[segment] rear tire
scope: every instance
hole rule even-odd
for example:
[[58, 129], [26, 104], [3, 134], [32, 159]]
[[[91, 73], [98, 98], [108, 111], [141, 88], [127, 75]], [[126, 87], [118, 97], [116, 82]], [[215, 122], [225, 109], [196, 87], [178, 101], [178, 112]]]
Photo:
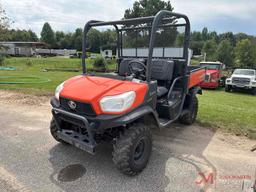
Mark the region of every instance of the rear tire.
[[256, 95], [256, 88], [253, 88], [252, 91], [252, 95]]
[[53, 138], [57, 141], [63, 143], [67, 143], [65, 142], [59, 138], [58, 137], [57, 135], [58, 129], [55, 121], [53, 117], [50, 123], [50, 132]]
[[117, 137], [116, 143], [112, 146], [114, 147], [113, 154], [113, 161], [119, 170], [123, 173], [127, 175], [133, 176], [141, 172], [146, 166], [149, 160], [151, 154], [152, 148], [152, 138], [151, 134], [150, 129], [143, 124], [135, 124], [135, 125], [126, 130], [118, 139]]
[[193, 96], [191, 102], [191, 103], [186, 113], [182, 115], [179, 119], [179, 122], [186, 125], [190, 125], [194, 123], [197, 117], [198, 109], [198, 100], [196, 96]]

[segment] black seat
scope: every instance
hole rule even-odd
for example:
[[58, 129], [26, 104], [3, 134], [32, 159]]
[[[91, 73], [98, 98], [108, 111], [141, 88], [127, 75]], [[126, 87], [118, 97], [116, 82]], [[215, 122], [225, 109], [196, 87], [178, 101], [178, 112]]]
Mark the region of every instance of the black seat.
[[162, 97], [168, 93], [168, 89], [167, 88], [162, 86], [158, 86], [157, 89], [157, 98], [161, 98]]
[[[157, 80], [158, 84], [157, 91], [157, 98], [160, 98], [164, 96], [168, 93], [168, 87], [169, 89], [167, 82], [169, 82], [171, 81], [173, 77], [174, 65], [174, 61], [170, 61], [158, 59], [154, 59], [152, 60], [151, 73], [151, 78], [155, 80]], [[129, 68], [128, 69], [129, 63], [129, 62], [135, 59], [136, 58], [124, 58], [120, 63], [118, 73], [121, 76], [125, 76], [130, 75]], [[137, 59], [140, 61], [144, 63], [146, 61], [143, 59]]]
[[130, 75], [129, 66], [129, 62], [136, 59], [137, 60], [141, 62], [145, 63], [145, 60], [144, 59], [128, 58], [124, 58], [126, 59], [122, 59], [122, 61], [121, 61], [119, 66], [118, 73], [120, 76], [125, 76]]
[[164, 96], [168, 93], [168, 82], [170, 82], [171, 81], [173, 77], [174, 67], [174, 61], [169, 61], [158, 59], [154, 59], [156, 60], [152, 60], [151, 73], [151, 78], [155, 80], [157, 80], [158, 84], [157, 91], [157, 98], [160, 98]]

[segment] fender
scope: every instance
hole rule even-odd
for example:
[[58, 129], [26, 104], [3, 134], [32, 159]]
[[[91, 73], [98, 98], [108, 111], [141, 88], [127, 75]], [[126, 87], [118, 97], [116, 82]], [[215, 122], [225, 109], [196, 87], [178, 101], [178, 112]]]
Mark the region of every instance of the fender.
[[113, 123], [118, 125], [122, 125], [131, 123], [147, 115], [153, 115], [155, 121], [158, 122], [157, 114], [156, 113], [150, 106], [146, 105], [142, 105], [131, 112], [130, 113], [120, 117], [116, 119], [115, 120]]
[[[146, 104], [142, 105], [141, 105], [133, 110], [127, 114], [121, 115], [99, 115], [95, 117], [89, 116], [82, 116], [85, 118], [90, 121], [92, 121], [97, 122], [95, 127], [95, 131], [96, 130], [100, 132], [105, 130], [103, 129], [106, 129], [114, 127], [123, 126], [127, 124], [131, 123], [145, 116], [146, 115], [152, 115], [154, 119], [158, 124], [158, 120], [156, 112], [148, 105], [144, 105]], [[52, 97], [51, 101], [51, 105], [55, 108], [59, 108], [60, 106], [59, 101], [54, 97]]]
[[201, 87], [197, 86], [192, 88], [189, 90], [189, 93], [193, 96], [197, 94], [198, 94], [202, 95], [202, 91]]
[[201, 87], [197, 86], [195, 87], [191, 87], [193, 88], [189, 89], [188, 95], [187, 93], [185, 100], [183, 107], [183, 112], [181, 113], [185, 113], [186, 111], [186, 110], [190, 108], [191, 101], [194, 96], [196, 96], [196, 94], [198, 94], [202, 95], [202, 91]]

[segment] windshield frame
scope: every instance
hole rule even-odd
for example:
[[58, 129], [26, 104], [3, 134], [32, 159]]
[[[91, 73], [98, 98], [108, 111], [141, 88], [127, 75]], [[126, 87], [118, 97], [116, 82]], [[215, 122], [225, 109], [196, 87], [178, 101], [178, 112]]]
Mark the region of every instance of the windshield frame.
[[181, 75], [186, 77], [187, 70], [187, 66], [189, 55], [189, 50], [188, 52], [189, 47], [190, 37], [190, 23], [189, 19], [186, 15], [172, 12], [173, 11], [161, 10], [154, 16], [136, 18], [105, 22], [92, 20], [87, 22], [84, 27], [82, 45], [82, 63], [83, 75], [87, 74], [86, 63], [85, 58], [86, 60], [86, 39], [88, 31], [93, 27], [111, 25], [115, 27], [117, 34], [117, 38], [118, 56], [120, 56], [120, 37], [119, 26], [126, 26], [143, 24], [150, 23], [151, 33], [150, 31], [149, 49], [147, 59], [146, 81], [150, 83], [151, 77], [151, 68], [153, 56], [153, 51], [157, 29], [158, 29], [159, 25], [167, 25], [175, 19], [182, 19], [184, 23], [180, 24], [186, 26], [185, 29], [185, 36], [183, 54], [183, 58], [180, 58], [180, 60], [184, 61], [182, 70]]
[[[221, 65], [223, 64], [213, 63], [200, 63], [200, 67], [203, 67], [207, 69], [205, 70], [220, 70], [221, 69]], [[208, 68], [211, 66], [216, 66], [216, 68]]]
[[[255, 70], [251, 69], [235, 69], [233, 73], [235, 75], [244, 75], [251, 76], [255, 76], [256, 74]], [[242, 72], [246, 72], [247, 70], [247, 73], [240, 73]]]

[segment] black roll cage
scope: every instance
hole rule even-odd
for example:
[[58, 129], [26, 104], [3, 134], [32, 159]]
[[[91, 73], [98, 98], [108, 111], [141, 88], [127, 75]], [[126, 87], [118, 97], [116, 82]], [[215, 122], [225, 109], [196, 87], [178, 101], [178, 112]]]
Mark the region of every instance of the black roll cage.
[[[126, 25], [124, 26], [143, 24], [148, 23], [152, 24], [149, 26], [143, 26], [129, 27], [129, 30], [151, 28], [150, 32], [149, 49], [147, 61], [146, 79], [149, 83], [151, 75], [151, 69], [154, 45], [156, 36], [156, 32], [159, 27], [176, 26], [185, 26], [185, 31], [183, 51], [183, 56], [181, 59], [185, 60], [183, 70], [183, 75], [185, 76], [187, 71], [188, 53], [190, 34], [190, 22], [187, 16], [185, 15], [165, 10], [161, 10], [154, 16], [145, 17], [137, 18], [127, 19], [116, 21], [110, 21], [106, 22], [93, 20], [89, 21], [85, 24], [83, 33], [82, 52], [82, 64], [83, 74], [86, 74], [86, 64], [85, 60], [86, 56], [86, 38], [87, 34], [91, 27], [96, 27], [101, 26], [112, 25], [115, 27], [117, 34], [117, 42], [118, 58], [120, 58], [120, 51], [123, 47], [120, 47], [120, 40], [122, 41], [121, 35], [123, 30], [128, 28], [118, 28], [118, 25]], [[178, 24], [166, 23], [167, 21], [171, 22], [175, 19], [179, 19], [182, 18], [185, 20], [185, 24]]]

